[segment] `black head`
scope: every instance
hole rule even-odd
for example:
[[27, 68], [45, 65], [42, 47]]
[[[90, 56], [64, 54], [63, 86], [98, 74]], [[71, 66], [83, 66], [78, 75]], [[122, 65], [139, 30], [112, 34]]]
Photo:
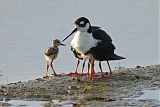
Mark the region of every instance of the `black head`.
[[79, 26], [80, 27], [85, 27], [87, 23], [90, 24], [90, 23], [88, 19], [84, 17], [81, 17], [77, 19], [74, 24]]
[[54, 39], [52, 44], [53, 46], [57, 46], [57, 47], [62, 45], [63, 46], [65, 46], [65, 44], [62, 44], [60, 40], [58, 39]]
[[87, 31], [89, 33], [91, 33], [91, 26], [90, 22], [87, 18], [83, 17], [81, 17], [77, 19], [74, 24], [75, 24], [75, 26], [77, 29], [78, 30], [82, 32]]
[[81, 18], [76, 19], [75, 23], [74, 21], [75, 28], [62, 42], [64, 41], [75, 32], [78, 31], [82, 32], [86, 32], [91, 33], [92, 31], [91, 25], [89, 20], [88, 19], [84, 17], [79, 17]]

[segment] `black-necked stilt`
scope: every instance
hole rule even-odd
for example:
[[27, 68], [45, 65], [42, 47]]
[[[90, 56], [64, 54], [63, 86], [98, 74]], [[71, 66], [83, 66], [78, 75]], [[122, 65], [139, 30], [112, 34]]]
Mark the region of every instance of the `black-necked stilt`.
[[56, 76], [57, 76], [57, 75], [53, 67], [52, 63], [54, 59], [56, 59], [59, 53], [59, 49], [58, 46], [63, 45], [61, 46], [66, 46], [59, 41], [61, 40], [56, 39], [54, 41], [53, 39], [52, 46], [46, 49], [45, 48], [44, 55], [44, 56], [47, 62], [46, 67], [45, 75], [44, 78], [47, 78], [48, 76], [49, 62], [50, 64], [50, 65], [53, 71], [53, 75]]
[[[83, 74], [83, 73], [85, 65], [86, 59], [83, 59], [83, 57], [81, 57], [81, 54], [77, 52], [74, 48], [71, 47], [71, 49], [74, 55], [78, 60], [76, 66], [76, 68], [75, 73], [78, 74], [77, 71], [80, 61], [81, 60], [85, 60], [83, 61], [82, 72], [82, 76]], [[100, 29], [100, 27], [96, 26], [91, 26], [93, 32], [94, 31]], [[88, 64], [88, 68], [89, 70], [89, 66]]]
[[[84, 17], [81, 17], [77, 19], [74, 24], [75, 24], [75, 28], [63, 41], [65, 40], [75, 32], [76, 32], [74, 37], [73, 38], [71, 42], [71, 47], [75, 49], [78, 53], [80, 53], [82, 58], [87, 59], [89, 59], [91, 64], [91, 72], [90, 79], [94, 79], [94, 75], [93, 77], [94, 71], [94, 60], [96, 60], [100, 61], [100, 63], [99, 63], [101, 71], [102, 71], [101, 67], [101, 61], [107, 61], [107, 63], [109, 67], [110, 68], [110, 66], [108, 62], [110, 60], [117, 60], [126, 59], [123, 57], [119, 56], [115, 54], [114, 55], [115, 46], [113, 45], [111, 37], [104, 31], [100, 29], [93, 31], [89, 20], [88, 19]], [[110, 71], [110, 75], [112, 71], [111, 72], [111, 68]]]

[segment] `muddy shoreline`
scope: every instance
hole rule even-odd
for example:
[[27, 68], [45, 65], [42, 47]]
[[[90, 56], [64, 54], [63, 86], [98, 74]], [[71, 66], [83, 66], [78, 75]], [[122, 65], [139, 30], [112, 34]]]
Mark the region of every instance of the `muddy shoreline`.
[[155, 87], [159, 89], [160, 87], [160, 65], [153, 65], [145, 67], [138, 66], [135, 68], [125, 68], [121, 67], [116, 69], [113, 74], [112, 77], [108, 78], [100, 79], [93, 81], [89, 81], [81, 79], [81, 78], [77, 80], [77, 79], [73, 80], [72, 77], [67, 76], [57, 77], [51, 77], [48, 79], [39, 78], [34, 80], [30, 80], [26, 82], [10, 83], [11, 84], [1, 85], [0, 88], [0, 98], [2, 101], [5, 97], [9, 99], [28, 100], [36, 100], [49, 101], [56, 100], [61, 101], [70, 100], [76, 102], [76, 103], [90, 106], [93, 105], [95, 106], [100, 104], [104, 105], [117, 106], [133, 106], [137, 107], [142, 105], [146, 105], [146, 107], [156, 107], [160, 106], [158, 101], [150, 99], [151, 100], [141, 100], [129, 99], [131, 98], [139, 96], [143, 94], [142, 91], [146, 88], [153, 88]]

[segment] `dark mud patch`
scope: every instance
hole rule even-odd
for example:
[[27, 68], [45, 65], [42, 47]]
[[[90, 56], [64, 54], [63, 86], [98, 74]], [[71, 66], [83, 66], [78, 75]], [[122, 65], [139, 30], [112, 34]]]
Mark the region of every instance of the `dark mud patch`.
[[90, 98], [86, 100], [89, 101], [95, 101], [108, 102], [117, 101], [115, 99], [105, 98], [98, 97], [100, 98], [96, 97], [94, 98]]

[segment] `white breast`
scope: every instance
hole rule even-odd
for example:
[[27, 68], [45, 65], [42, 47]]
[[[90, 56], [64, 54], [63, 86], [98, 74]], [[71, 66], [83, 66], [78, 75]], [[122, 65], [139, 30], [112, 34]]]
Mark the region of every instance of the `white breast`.
[[92, 33], [83, 32], [77, 31], [73, 38], [71, 42], [71, 46], [75, 49], [77, 50], [75, 51], [77, 51], [81, 54], [82, 54], [83, 57], [85, 55], [83, 54], [91, 49], [89, 48], [96, 47], [98, 42], [100, 41], [95, 39], [94, 39], [92, 35]]

